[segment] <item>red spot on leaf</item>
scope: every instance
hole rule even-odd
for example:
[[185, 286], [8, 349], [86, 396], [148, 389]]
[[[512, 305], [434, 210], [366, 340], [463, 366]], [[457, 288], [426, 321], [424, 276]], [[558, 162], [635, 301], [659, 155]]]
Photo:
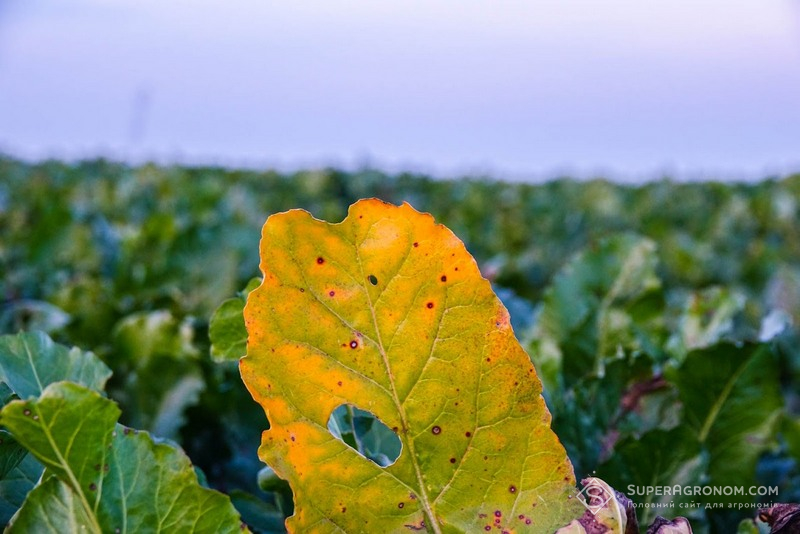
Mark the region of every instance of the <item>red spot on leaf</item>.
[[320, 257], [318, 257], [316, 261], [318, 265], [319, 264], [323, 264], [325, 262], [324, 258]]
[[432, 430], [431, 430], [434, 435], [438, 435], [441, 433], [441, 429], [439, 425], [432, 427]]

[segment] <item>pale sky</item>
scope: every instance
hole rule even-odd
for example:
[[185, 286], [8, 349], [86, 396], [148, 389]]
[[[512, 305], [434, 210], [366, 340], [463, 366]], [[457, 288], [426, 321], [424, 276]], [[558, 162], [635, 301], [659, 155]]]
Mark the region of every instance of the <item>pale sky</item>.
[[800, 0], [598, 1], [475, 1], [465, 0], [389, 1], [293, 1], [0, 0], [0, 152], [31, 158], [105, 155], [136, 162], [146, 160], [276, 167], [285, 170], [331, 164], [353, 169], [367, 162], [387, 170], [417, 170], [450, 177], [468, 171], [515, 179], [541, 179], [568, 172], [582, 177], [602, 173], [624, 180], [652, 178], [667, 172], [682, 178], [705, 177], [756, 178], [800, 169]]

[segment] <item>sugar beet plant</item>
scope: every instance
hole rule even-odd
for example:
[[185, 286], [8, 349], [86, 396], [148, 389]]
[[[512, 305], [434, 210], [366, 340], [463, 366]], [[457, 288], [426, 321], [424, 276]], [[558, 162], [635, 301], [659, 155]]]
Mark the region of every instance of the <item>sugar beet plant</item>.
[[[786, 412], [779, 374], [795, 340], [767, 321], [759, 336], [734, 320], [745, 304], [740, 295], [720, 287], [684, 295], [676, 306], [662, 291], [654, 242], [629, 234], [617, 235], [572, 258], [545, 293], [534, 326], [520, 329], [530, 357], [516, 339], [508, 312], [463, 245], [451, 231], [410, 207], [369, 200], [355, 203], [342, 223], [328, 224], [299, 209], [271, 216], [262, 230], [260, 278], [218, 308], [209, 327], [213, 363], [198, 370], [221, 379], [241, 356], [241, 378], [266, 415], [259, 457], [268, 465], [258, 473], [259, 490], [224, 488], [229, 496], [208, 487], [205, 476], [173, 442], [119, 424], [120, 410], [104, 393], [112, 371], [94, 354], [56, 344], [41, 332], [0, 337], [0, 369], [4, 406], [0, 415], [0, 502], [10, 532], [274, 531], [309, 532], [636, 532], [652, 523], [649, 532], [691, 532], [688, 519], [700, 530], [721, 531], [738, 523], [739, 532], [794, 532], [800, 518], [796, 505], [767, 506], [755, 522], [755, 495], [717, 497], [637, 495], [636, 487], [779, 486], [784, 501], [792, 500], [792, 468], [784, 463], [800, 449], [800, 424]], [[193, 334], [169, 316], [133, 317], [114, 331], [120, 346], [141, 357], [129, 360], [129, 380], [141, 382], [166, 339], [171, 351], [189, 351], [177, 341]], [[164, 426], [164, 413], [185, 408], [182, 396], [198, 396], [196, 374], [180, 372], [183, 388], [151, 410], [141, 395], [122, 403], [157, 415], [142, 422], [176, 438], [180, 425]], [[136, 331], [150, 332], [149, 345], [144, 347]], [[124, 383], [115, 385], [124, 400]]]

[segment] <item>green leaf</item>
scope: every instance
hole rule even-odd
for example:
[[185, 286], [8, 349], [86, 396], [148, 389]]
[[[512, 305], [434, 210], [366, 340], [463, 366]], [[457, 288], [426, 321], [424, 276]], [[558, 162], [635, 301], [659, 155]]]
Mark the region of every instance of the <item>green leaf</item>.
[[84, 385], [96, 391], [102, 391], [106, 382], [111, 375], [110, 369], [91, 352], [85, 352], [76, 347], [70, 349], [62, 345], [54, 343], [47, 335], [41, 332], [32, 332], [0, 337], [0, 379], [7, 384], [16, 395], [23, 399], [39, 396], [47, 385], [59, 381], [66, 380]]
[[180, 321], [167, 311], [133, 314], [120, 321], [114, 332], [115, 368], [119, 368], [125, 380], [121, 383], [115, 381], [109, 389], [110, 395], [121, 403], [126, 424], [147, 430], [160, 437], [177, 440], [179, 431], [185, 422], [185, 412], [188, 407], [196, 404], [206, 385], [199, 362], [199, 352], [193, 344], [194, 336], [193, 328], [188, 320]]
[[554, 392], [558, 386], [570, 386], [582, 376], [599, 370], [604, 359], [616, 356], [623, 349], [642, 350], [656, 354], [663, 334], [663, 299], [660, 282], [655, 272], [657, 261], [655, 245], [652, 241], [629, 234], [623, 234], [602, 241], [595, 247], [578, 254], [561, 270], [545, 293], [541, 313], [533, 331], [532, 356], [542, 374], [546, 388]]
[[[651, 360], [644, 355], [627, 354], [622, 357], [605, 361], [601, 374], [586, 375], [565, 391], [550, 396], [550, 405], [554, 415], [553, 428], [567, 449], [568, 455], [575, 468], [576, 473], [587, 475], [596, 469], [602, 458], [612, 450], [616, 440], [624, 438], [631, 430], [622, 427], [638, 406], [624, 407], [626, 391], [631, 391], [652, 379]], [[647, 396], [639, 396], [642, 401]]]
[[[295, 210], [270, 217], [264, 227], [261, 248], [262, 285], [249, 295], [245, 315], [248, 332], [248, 355], [240, 361], [242, 377], [254, 398], [265, 408], [271, 426], [263, 435], [259, 456], [290, 484], [295, 493], [295, 514], [286, 521], [290, 532], [305, 532], [318, 528], [351, 532], [405, 532], [410, 530], [479, 532], [497, 526], [519, 532], [554, 531], [582, 512], [579, 502], [568, 497], [574, 490], [574, 475], [564, 450], [552, 430], [536, 370], [515, 338], [506, 311], [462, 243], [448, 229], [405, 204], [399, 208], [374, 199], [354, 203], [342, 224], [330, 224], [313, 219], [307, 211]], [[384, 469], [333, 437], [327, 427], [332, 411], [346, 403], [373, 414], [400, 437], [402, 448], [398, 460]]]
[[43, 533], [74, 532], [99, 532], [99, 527], [95, 518], [92, 513], [80, 500], [79, 495], [69, 489], [69, 485], [62, 483], [56, 476], [51, 476], [33, 488], [7, 529], [8, 534], [32, 532]]
[[211, 357], [218, 362], [237, 360], [245, 355], [246, 349], [247, 334], [244, 323], [243, 313], [245, 301], [239, 298], [225, 300], [219, 307], [212, 316], [209, 328], [209, 335], [211, 342]]
[[31, 454], [25, 454], [19, 463], [0, 480], [0, 524], [6, 524], [22, 505], [28, 494], [35, 486], [42, 475], [44, 468]]
[[29, 495], [11, 527], [11, 532], [60, 532], [67, 524], [93, 532], [176, 532], [239, 532], [240, 519], [227, 498], [221, 494], [201, 487], [187, 457], [180, 451], [168, 445], [154, 443], [149, 436], [115, 424], [120, 412], [114, 403], [81, 386], [66, 382], [49, 385], [38, 400], [12, 401], [0, 414], [0, 421], [58, 480], [51, 477]]
[[800, 417], [792, 417], [787, 414], [782, 423], [781, 431], [786, 442], [789, 454], [800, 464]]
[[[76, 347], [70, 348], [55, 343], [45, 334], [40, 331], [0, 337], [0, 376], [2, 380], [2, 395], [4, 403], [9, 401], [13, 393], [22, 398], [37, 397], [49, 384], [63, 380], [68, 380], [101, 392], [111, 373], [107, 366], [92, 353], [83, 351]], [[24, 447], [5, 431], [0, 431], [0, 511], [3, 521], [7, 522], [23, 501], [42, 473], [43, 466], [28, 455]]]
[[[653, 491], [645, 491], [646, 486], [672, 487], [676, 486], [689, 487], [699, 486], [703, 480], [707, 465], [699, 444], [690, 430], [682, 426], [668, 431], [657, 429], [646, 433], [639, 439], [629, 437], [618, 444], [612, 457], [598, 468], [598, 471], [609, 484], [622, 490], [641, 508], [640, 518], [643, 524], [649, 524], [662, 509], [650, 506], [654, 503], [674, 504], [696, 501], [697, 497], [689, 495], [658, 495]], [[682, 508], [682, 513], [688, 513], [690, 508]], [[628, 490], [629, 486], [635, 486], [633, 493]]]
[[688, 351], [707, 347], [721, 341], [724, 336], [730, 333], [733, 327], [733, 319], [744, 308], [745, 298], [741, 293], [729, 288], [715, 286], [691, 294], [687, 299], [680, 319], [678, 331], [674, 333], [668, 342], [668, 348], [677, 358], [682, 359]]
[[136, 367], [144, 367], [150, 360], [160, 357], [178, 359], [198, 356], [198, 351], [193, 345], [193, 330], [188, 321], [180, 321], [168, 311], [159, 310], [151, 312], [132, 314], [124, 318], [116, 325], [113, 334], [115, 357], [131, 363]]
[[69, 313], [48, 302], [31, 300], [16, 300], [4, 305], [0, 314], [0, 331], [42, 331], [50, 333], [63, 329], [70, 321]]
[[230, 494], [231, 501], [237, 510], [241, 515], [244, 522], [255, 532], [266, 534], [277, 533], [285, 533], [284, 523], [285, 517], [275, 506], [265, 502], [253, 495], [240, 490], [233, 490]]
[[755, 523], [753, 519], [744, 519], [738, 524], [736, 534], [759, 534], [759, 528]]
[[4, 430], [0, 430], [0, 480], [5, 478], [5, 476], [19, 464], [25, 456], [26, 452], [25, 448], [18, 444], [9, 433]]
[[210, 320], [209, 335], [211, 342], [211, 357], [218, 362], [237, 360], [244, 356], [246, 352], [247, 332], [245, 326], [243, 312], [247, 295], [261, 283], [260, 278], [252, 278], [242, 292], [236, 297], [225, 301], [219, 306]]
[[[723, 343], [706, 349], [690, 352], [680, 367], [667, 369], [667, 378], [677, 385], [684, 408], [684, 421], [699, 443], [709, 453], [708, 484], [718, 486], [742, 486], [754, 482], [757, 458], [774, 443], [777, 426], [783, 407], [776, 359], [767, 344], [737, 344]], [[740, 497], [732, 496], [732, 502], [751, 502], [753, 497], [747, 496]], [[720, 502], [728, 497], [713, 496]]]

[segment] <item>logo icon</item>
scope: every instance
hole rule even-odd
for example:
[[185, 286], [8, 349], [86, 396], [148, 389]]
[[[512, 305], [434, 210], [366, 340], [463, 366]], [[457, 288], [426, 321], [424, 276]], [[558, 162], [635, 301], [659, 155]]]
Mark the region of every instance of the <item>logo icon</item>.
[[583, 487], [577, 495], [579, 501], [595, 516], [614, 496], [611, 489], [594, 478], [590, 478], [582, 481]]

